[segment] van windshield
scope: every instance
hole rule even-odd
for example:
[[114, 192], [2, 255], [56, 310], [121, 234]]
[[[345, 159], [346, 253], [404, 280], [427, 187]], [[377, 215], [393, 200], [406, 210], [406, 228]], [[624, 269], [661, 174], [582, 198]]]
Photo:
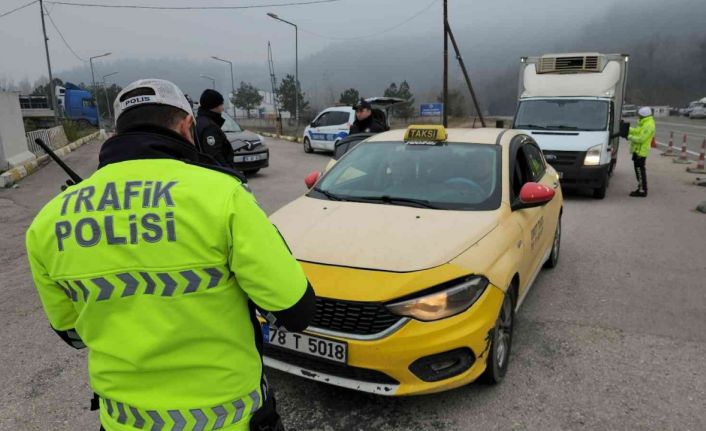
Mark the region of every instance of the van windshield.
[[520, 102], [514, 124], [514, 128], [519, 129], [542, 130], [566, 130], [589, 131], [602, 131], [608, 128], [609, 105], [607, 101], [593, 100], [550, 99], [552, 100], [526, 100]]

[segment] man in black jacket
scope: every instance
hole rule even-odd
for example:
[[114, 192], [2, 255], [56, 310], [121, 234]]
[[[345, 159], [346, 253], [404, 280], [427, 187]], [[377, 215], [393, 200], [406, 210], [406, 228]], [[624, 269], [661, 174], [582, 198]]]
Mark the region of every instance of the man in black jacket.
[[220, 93], [214, 90], [208, 89], [201, 94], [196, 124], [198, 137], [202, 151], [212, 157], [221, 165], [228, 168], [234, 169], [234, 152], [226, 134], [222, 131], [221, 127], [225, 121], [221, 115], [224, 111], [224, 98]]
[[376, 117], [369, 102], [362, 98], [354, 106], [356, 114], [356, 119], [351, 126], [349, 134], [351, 135], [359, 133], [380, 133], [388, 130], [384, 120]]

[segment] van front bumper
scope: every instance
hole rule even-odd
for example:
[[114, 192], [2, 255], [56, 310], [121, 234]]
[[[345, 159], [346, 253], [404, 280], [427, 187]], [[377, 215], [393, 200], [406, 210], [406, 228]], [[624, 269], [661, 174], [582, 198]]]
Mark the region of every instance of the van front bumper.
[[590, 166], [582, 165], [586, 155], [586, 152], [552, 151], [543, 151], [548, 162], [559, 174], [562, 187], [575, 187], [598, 188], [602, 187], [607, 180], [610, 169], [610, 163], [604, 165]]

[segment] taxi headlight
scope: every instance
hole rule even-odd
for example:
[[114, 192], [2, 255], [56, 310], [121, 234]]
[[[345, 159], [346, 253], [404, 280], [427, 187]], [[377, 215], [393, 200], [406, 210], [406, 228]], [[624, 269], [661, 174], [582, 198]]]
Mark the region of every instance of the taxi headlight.
[[584, 161], [584, 166], [594, 166], [599, 165], [602, 146], [603, 145], [599, 144], [588, 149]]
[[477, 301], [484, 291], [489, 283], [486, 278], [478, 276], [473, 276], [438, 292], [386, 305], [389, 310], [396, 315], [408, 316], [423, 321], [432, 321], [441, 319], [456, 315], [466, 310]]

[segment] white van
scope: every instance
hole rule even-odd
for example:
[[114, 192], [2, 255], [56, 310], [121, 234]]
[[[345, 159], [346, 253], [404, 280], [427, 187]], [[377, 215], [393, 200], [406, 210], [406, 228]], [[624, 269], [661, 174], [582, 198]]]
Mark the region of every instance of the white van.
[[513, 128], [522, 130], [533, 137], [543, 151], [548, 162], [560, 173], [562, 186], [591, 188], [596, 199], [604, 198], [617, 158], [627, 71], [628, 56], [623, 54], [572, 53], [568, 54], [550, 54], [539, 57], [525, 57], [521, 59], [518, 106], [513, 122]]

